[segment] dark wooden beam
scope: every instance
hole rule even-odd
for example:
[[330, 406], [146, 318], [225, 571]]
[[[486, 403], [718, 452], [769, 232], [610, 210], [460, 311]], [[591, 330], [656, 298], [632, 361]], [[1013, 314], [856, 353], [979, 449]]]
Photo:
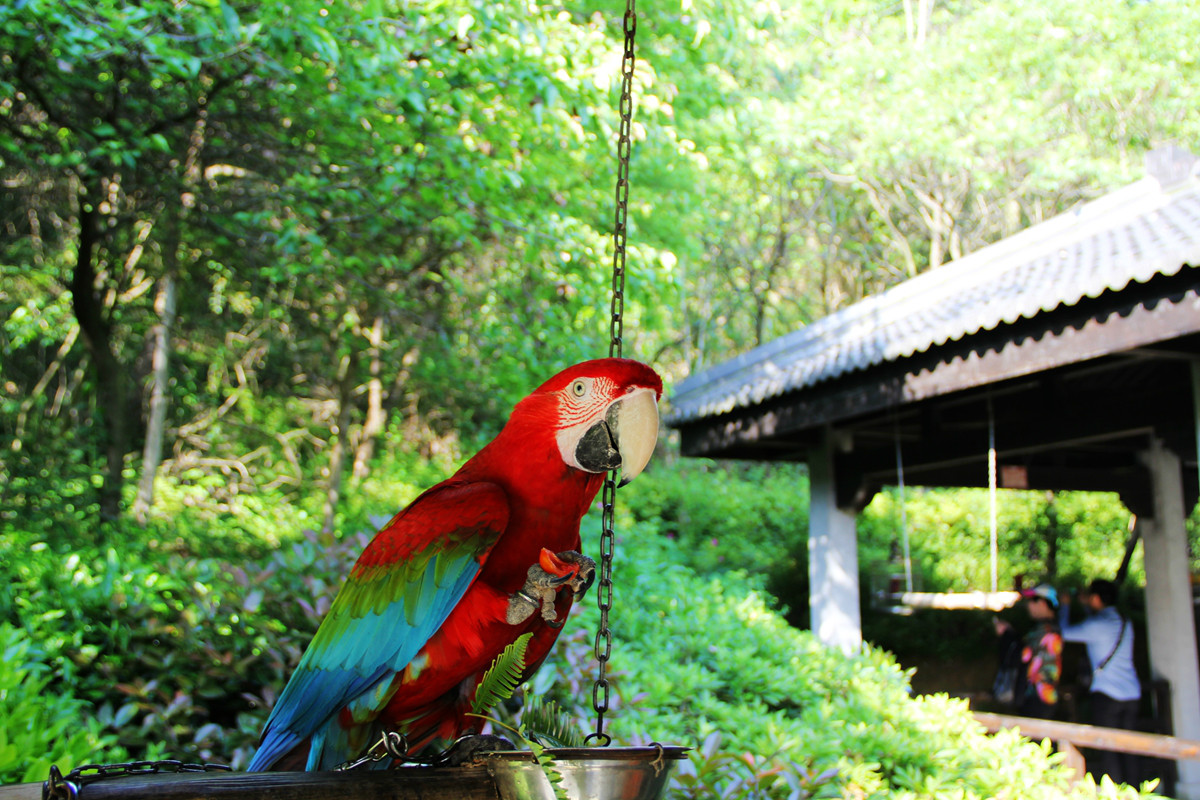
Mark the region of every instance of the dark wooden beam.
[[1083, 320], [1080, 324], [1046, 329], [1021, 338], [1009, 338], [1001, 343], [979, 346], [909, 376], [903, 389], [906, 401], [918, 400], [1004, 381], [1139, 348], [1188, 335], [1200, 331], [1200, 316], [1197, 312], [1197, 301], [1194, 293], [1177, 303], [1163, 298], [1151, 306], [1139, 304], [1123, 312], [1116, 310]]

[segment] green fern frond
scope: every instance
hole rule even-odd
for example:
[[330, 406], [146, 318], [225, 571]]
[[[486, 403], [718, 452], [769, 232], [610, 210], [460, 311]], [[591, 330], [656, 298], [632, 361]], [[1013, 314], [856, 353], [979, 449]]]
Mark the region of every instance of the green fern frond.
[[521, 728], [524, 736], [528, 739], [533, 739], [555, 748], [575, 748], [583, 746], [583, 739], [575, 728], [574, 722], [568, 713], [553, 701], [543, 701], [535, 699], [530, 701], [522, 716]]
[[498, 703], [510, 698], [515, 691], [525, 667], [525, 655], [532, 633], [525, 633], [504, 649], [491, 664], [477, 688], [472, 704], [472, 713], [481, 714]]
[[562, 774], [558, 769], [551, 754], [546, 752], [546, 748], [529, 738], [528, 743], [536, 761], [548, 781], [557, 800], [570, 800], [565, 784], [565, 780]]

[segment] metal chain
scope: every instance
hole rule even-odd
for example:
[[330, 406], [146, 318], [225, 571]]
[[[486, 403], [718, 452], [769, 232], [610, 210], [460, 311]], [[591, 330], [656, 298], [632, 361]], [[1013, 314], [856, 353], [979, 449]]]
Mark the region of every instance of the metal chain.
[[619, 105], [618, 168], [615, 195], [614, 244], [610, 337], [610, 357], [622, 356], [624, 291], [625, 279], [630, 160], [631, 152], [631, 132], [633, 105], [632, 88], [635, 66], [636, 0], [627, 0], [626, 10], [623, 18], [624, 44], [622, 67], [622, 85]]
[[[610, 325], [610, 357], [622, 356], [624, 291], [625, 281], [630, 157], [631, 153], [632, 89], [635, 64], [636, 0], [628, 0], [623, 21], [624, 37], [624, 50], [622, 66], [622, 87], [619, 107], [618, 170], [616, 193], [612, 295]], [[587, 737], [587, 741], [595, 741], [601, 746], [607, 746], [612, 740], [604, 731], [604, 718], [610, 707], [610, 686], [606, 674], [612, 648], [612, 635], [609, 623], [609, 613], [612, 607], [612, 566], [615, 537], [614, 528], [614, 514], [617, 484], [615, 470], [606, 475], [602, 495], [602, 529], [600, 545], [600, 575], [597, 591], [597, 601], [600, 612], [600, 624], [596, 635], [594, 651], [598, 664], [598, 675], [593, 688], [593, 707], [597, 715], [596, 730]]]
[[345, 771], [357, 769], [365, 764], [375, 764], [389, 757], [399, 762], [403, 762], [409, 759], [408, 751], [409, 745], [407, 738], [402, 732], [388, 730], [382, 733], [380, 738], [358, 758], [346, 761], [334, 767], [332, 771]]
[[154, 761], [137, 761], [106, 764], [87, 764], [76, 768], [64, 777], [56, 764], [50, 767], [48, 779], [43, 783], [42, 800], [74, 800], [85, 785], [107, 778], [164, 773], [196, 773], [220, 771], [226, 772], [231, 771], [231, 767], [223, 764], [205, 763], [187, 763], [177, 760], [158, 760]]

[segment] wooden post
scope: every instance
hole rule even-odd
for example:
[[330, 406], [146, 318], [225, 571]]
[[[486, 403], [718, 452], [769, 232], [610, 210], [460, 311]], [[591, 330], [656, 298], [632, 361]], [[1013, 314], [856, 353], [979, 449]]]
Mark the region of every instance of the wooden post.
[[811, 449], [808, 459], [811, 497], [810, 502], [809, 556], [811, 629], [822, 643], [849, 653], [859, 650], [862, 643], [855, 514], [838, 507], [833, 455], [836, 432], [827, 428], [824, 434], [822, 446]]
[[1072, 780], [1077, 781], [1082, 780], [1087, 771], [1085, 759], [1080, 750], [1073, 745], [1070, 741], [1062, 740], [1055, 743], [1058, 751], [1064, 755], [1064, 759], [1063, 764], [1073, 772]]
[[[1155, 438], [1141, 456], [1151, 475], [1153, 495], [1153, 512], [1150, 518], [1139, 516], [1136, 524], [1141, 528], [1146, 572], [1147, 630], [1152, 679], [1166, 679], [1170, 685], [1170, 708], [1174, 735], [1191, 739], [1200, 739], [1200, 668], [1197, 657], [1197, 644], [1188, 561], [1181, 459]], [[1200, 762], [1179, 762], [1175, 795], [1182, 800], [1200, 800]]]

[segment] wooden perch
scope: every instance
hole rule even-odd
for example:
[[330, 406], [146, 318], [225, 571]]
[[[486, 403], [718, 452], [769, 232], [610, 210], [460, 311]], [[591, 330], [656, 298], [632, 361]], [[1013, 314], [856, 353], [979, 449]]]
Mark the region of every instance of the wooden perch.
[[[332, 800], [350, 797], [363, 800], [499, 800], [498, 790], [485, 765], [455, 767], [419, 767], [380, 771], [225, 773], [175, 773], [103, 778], [87, 784], [79, 791], [79, 800], [104, 800], [108, 798], [153, 798], [157, 800], [185, 800], [251, 798], [265, 798], [269, 800]], [[0, 800], [42, 800], [42, 783], [0, 786]]]

